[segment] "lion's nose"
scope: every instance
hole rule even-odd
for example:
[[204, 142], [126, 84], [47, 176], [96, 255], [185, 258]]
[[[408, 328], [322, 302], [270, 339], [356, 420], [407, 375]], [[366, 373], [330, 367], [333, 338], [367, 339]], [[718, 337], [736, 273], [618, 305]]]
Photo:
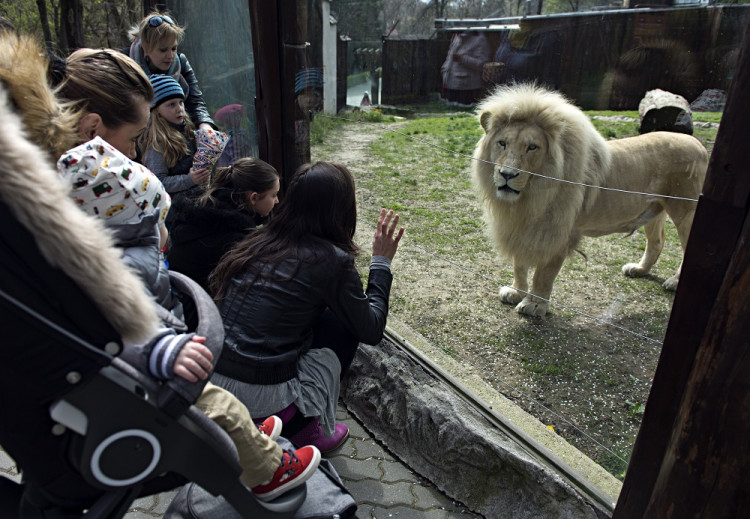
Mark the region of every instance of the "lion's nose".
[[518, 176], [518, 173], [514, 173], [506, 171], [500, 171], [501, 176], [506, 180], [506, 181], [514, 178]]

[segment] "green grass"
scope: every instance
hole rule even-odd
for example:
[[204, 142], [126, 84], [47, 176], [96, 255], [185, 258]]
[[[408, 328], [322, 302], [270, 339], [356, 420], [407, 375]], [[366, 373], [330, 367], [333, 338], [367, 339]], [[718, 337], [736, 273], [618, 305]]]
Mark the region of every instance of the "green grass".
[[335, 129], [349, 122], [356, 122], [379, 123], [393, 122], [397, 119], [393, 116], [383, 114], [379, 109], [371, 109], [373, 110], [361, 111], [359, 110], [340, 115], [330, 116], [322, 113], [314, 116], [310, 124], [310, 137], [311, 145], [319, 145], [324, 143], [328, 134]]
[[693, 112], [692, 116], [693, 122], [708, 122], [716, 124], [720, 123], [723, 112]]
[[[359, 114], [321, 129], [321, 142], [313, 145], [314, 157], [331, 161], [357, 134], [378, 132], [363, 154], [348, 165], [355, 175], [358, 195], [358, 241], [364, 253], [357, 263], [366, 273], [368, 245], [372, 238], [374, 216], [381, 206], [397, 210], [407, 231], [394, 263], [394, 279], [390, 311], [446, 353], [475, 368], [490, 384], [536, 416], [620, 478], [638, 428], [670, 314], [673, 295], [660, 286], [680, 264], [681, 250], [674, 226], [668, 221], [665, 250], [649, 276], [639, 279], [626, 278], [619, 272], [624, 263], [640, 260], [646, 242], [642, 231], [584, 239], [580, 247], [587, 257], [576, 254], [567, 259], [554, 285], [552, 312], [540, 320], [517, 315], [512, 306], [501, 304], [497, 296], [499, 285], [512, 283], [512, 264], [497, 255], [487, 238], [483, 217], [470, 180], [471, 154], [482, 132], [473, 113], [450, 113], [407, 120]], [[638, 134], [637, 112], [589, 112], [589, 116], [622, 116], [615, 120], [593, 119], [594, 125], [606, 138], [620, 138]], [[577, 425], [605, 445], [604, 449], [523, 396], [530, 396]], [[711, 150], [717, 128], [696, 127], [696, 136]], [[717, 122], [721, 114], [703, 113], [694, 116], [695, 121]], [[353, 120], [362, 117], [382, 117], [382, 122], [363, 124]]]
[[638, 130], [639, 126], [638, 119], [632, 120], [606, 120], [593, 118], [592, 123], [600, 133], [607, 139], [618, 139], [638, 135]]

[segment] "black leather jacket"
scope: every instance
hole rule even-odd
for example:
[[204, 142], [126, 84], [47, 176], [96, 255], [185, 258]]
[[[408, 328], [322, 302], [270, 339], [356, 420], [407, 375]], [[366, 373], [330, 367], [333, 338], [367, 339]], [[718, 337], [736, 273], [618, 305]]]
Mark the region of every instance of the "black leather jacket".
[[181, 69], [181, 75], [187, 84], [189, 89], [185, 103], [185, 108], [196, 127], [205, 122], [216, 128], [215, 124], [209, 113], [205, 103], [195, 74], [185, 54], [179, 54]]
[[[392, 275], [386, 268], [371, 268], [366, 293], [362, 287], [362, 282], [351, 255], [331, 244], [324, 254], [315, 254], [309, 249], [302, 251], [303, 261], [285, 261], [280, 264], [273, 279], [251, 283], [252, 277], [248, 274], [240, 280], [236, 278], [227, 296], [218, 304], [225, 328], [224, 350], [215, 371], [243, 382], [258, 384], [276, 384], [292, 379], [297, 375], [297, 361], [311, 346], [313, 325], [328, 306], [344, 325], [361, 343], [376, 344], [381, 340], [386, 323]], [[239, 281], [247, 282], [244, 287]]]

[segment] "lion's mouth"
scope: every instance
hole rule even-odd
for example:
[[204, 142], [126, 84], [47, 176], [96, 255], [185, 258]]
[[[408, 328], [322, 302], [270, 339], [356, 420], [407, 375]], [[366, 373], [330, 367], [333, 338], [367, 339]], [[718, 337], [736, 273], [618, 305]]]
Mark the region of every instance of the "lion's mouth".
[[502, 186], [498, 186], [497, 191], [500, 192], [507, 192], [515, 194], [520, 194], [520, 191], [516, 190], [512, 188], [507, 184], [506, 184]]

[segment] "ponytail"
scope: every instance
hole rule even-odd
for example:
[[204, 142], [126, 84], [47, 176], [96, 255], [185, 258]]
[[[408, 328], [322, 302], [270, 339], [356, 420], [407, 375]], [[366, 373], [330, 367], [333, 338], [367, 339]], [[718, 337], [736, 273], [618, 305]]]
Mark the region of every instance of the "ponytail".
[[248, 194], [253, 192], [262, 193], [274, 187], [275, 183], [280, 177], [277, 171], [269, 164], [257, 158], [251, 157], [243, 157], [226, 167], [217, 167], [213, 175], [208, 188], [198, 200], [198, 204], [202, 206], [215, 205], [217, 198], [228, 197], [238, 209], [253, 214], [253, 210], [247, 202]]

